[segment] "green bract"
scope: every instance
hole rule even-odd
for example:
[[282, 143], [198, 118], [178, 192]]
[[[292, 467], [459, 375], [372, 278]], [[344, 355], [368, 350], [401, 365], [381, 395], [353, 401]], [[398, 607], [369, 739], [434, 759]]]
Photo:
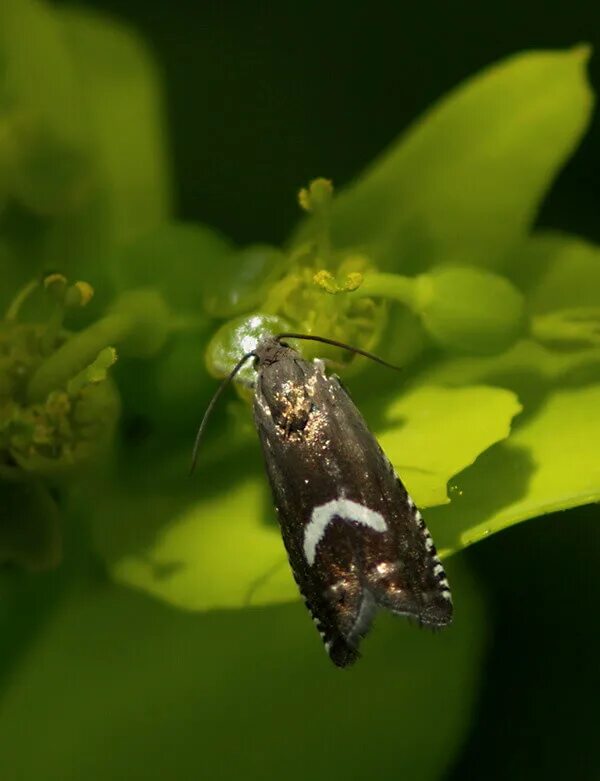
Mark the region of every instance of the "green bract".
[[[23, 778], [119, 777], [125, 763], [131, 777], [165, 778], [163, 747], [145, 738], [157, 717], [168, 724], [171, 702], [195, 691], [211, 714], [221, 708], [227, 719], [204, 719], [203, 732], [221, 758], [232, 734], [249, 730], [251, 750], [232, 755], [232, 777], [242, 777], [264, 754], [253, 747], [264, 735], [293, 778], [307, 775], [304, 762], [290, 763], [278, 718], [263, 705], [264, 680], [299, 703], [290, 711], [310, 727], [307, 744], [319, 767], [336, 775], [401, 774], [416, 781], [438, 778], [461, 741], [484, 632], [478, 589], [453, 561], [448, 565], [457, 605], [457, 627], [444, 636], [442, 657], [420, 636], [383, 620], [368, 649], [374, 664], [356, 669], [353, 703], [373, 702], [382, 749], [366, 763], [356, 719], [346, 722], [347, 681], [333, 682], [298, 606], [275, 604], [296, 601], [245, 394], [224, 396], [207, 429], [194, 479], [187, 478], [194, 433], [217, 383], [264, 334], [289, 331], [317, 334], [370, 350], [403, 367], [400, 374], [324, 345], [302, 344], [303, 353], [332, 361], [420, 507], [444, 556], [512, 524], [554, 510], [600, 500], [600, 248], [579, 238], [531, 228], [546, 192], [588, 126], [593, 100], [585, 75], [588, 48], [520, 53], [477, 74], [437, 104], [348, 187], [338, 192], [327, 179], [316, 179], [300, 192], [301, 222], [282, 249], [263, 243], [241, 248], [206, 225], [176, 222], [170, 213], [170, 185], [159, 74], [139, 37], [118, 24], [88, 11], [57, 9], [36, 0], [4, 0], [0, 5], [0, 390], [0, 558], [32, 570], [54, 567], [61, 555], [61, 520], [75, 540], [63, 597], [9, 690], [0, 719], [5, 748], [0, 754], [0, 776], [11, 776], [24, 719], [48, 749], [22, 757]], [[104, 728], [108, 702], [117, 722], [154, 760], [145, 764], [119, 761], [119, 748], [88, 761], [89, 738]], [[73, 571], [92, 572], [88, 544], [115, 582], [152, 594], [156, 603], [104, 583], [87, 595]], [[60, 662], [66, 654], [76, 666], [74, 678], [95, 683], [92, 722], [80, 721], [81, 689], [63, 685]], [[344, 733], [349, 754], [334, 764], [321, 739], [331, 729]], [[167, 731], [173, 746], [197, 734], [195, 701], [188, 719]], [[434, 732], [416, 728], [443, 697], [446, 719]], [[142, 667], [159, 664], [166, 658], [174, 675], [149, 686]], [[234, 667], [238, 678], [235, 704], [211, 676], [216, 668], [226, 680]], [[50, 708], [31, 709], [31, 692], [45, 691]], [[406, 745], [397, 752], [397, 720], [401, 718]], [[306, 705], [326, 690], [322, 712]], [[249, 664], [239, 665], [241, 634]], [[191, 619], [167, 606], [203, 613]], [[122, 664], [133, 647], [136, 664]], [[244, 717], [240, 700], [254, 703]], [[250, 364], [240, 380], [253, 379]]]
[[358, 245], [365, 248], [383, 270], [417, 271], [442, 263], [482, 265], [488, 268], [503, 268], [507, 253], [526, 235], [552, 179], [578, 143], [588, 123], [593, 99], [584, 73], [590, 50], [582, 46], [562, 52], [539, 51], [514, 55], [466, 81], [426, 113], [399, 142], [392, 144], [333, 204], [331, 212], [334, 239], [339, 246]]
[[[22, 778], [108, 779], [126, 776], [131, 781], [161, 781], [172, 777], [174, 765], [183, 779], [205, 772], [212, 778], [271, 778], [282, 766], [289, 781], [306, 779], [305, 757], [309, 755], [323, 776], [365, 778], [396, 773], [415, 781], [436, 781], [460, 745], [477, 692], [477, 670], [485, 644], [485, 613], [480, 590], [464, 570], [455, 564], [451, 571], [454, 592], [462, 607], [452, 631], [433, 638], [388, 616], [378, 619], [377, 629], [367, 641], [368, 656], [348, 675], [333, 675], [301, 604], [223, 613], [186, 614], [118, 588], [81, 589], [60, 600], [44, 633], [39, 635], [4, 694], [0, 721], [7, 745], [0, 756], [0, 772], [6, 779], [17, 766]], [[369, 730], [382, 742], [373, 756], [365, 750], [365, 723], [356, 717], [356, 707], [378, 704], [369, 715]], [[111, 713], [110, 728], [127, 739], [115, 741], [110, 751], [90, 751], [90, 744], [105, 743], [107, 707]], [[23, 751], [19, 729], [25, 722], [38, 736], [36, 751]], [[432, 733], [422, 728], [443, 699], [445, 717]], [[65, 683], [65, 656], [75, 685]], [[345, 752], [331, 751], [331, 743], [346, 745]], [[231, 751], [231, 735], [244, 736]], [[290, 730], [303, 741], [290, 741]], [[194, 749], [182, 751], [182, 740]], [[347, 707], [350, 688], [353, 707]]]

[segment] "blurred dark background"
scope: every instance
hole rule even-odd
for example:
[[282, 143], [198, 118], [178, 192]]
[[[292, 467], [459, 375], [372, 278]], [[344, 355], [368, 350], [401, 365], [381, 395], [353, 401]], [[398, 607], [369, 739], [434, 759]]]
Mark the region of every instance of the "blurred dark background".
[[[162, 0], [97, 0], [83, 4], [112, 14], [135, 27], [149, 43], [164, 74], [178, 216], [211, 224], [238, 242], [285, 240], [298, 215], [294, 193], [311, 178], [322, 174], [341, 186], [352, 178], [430, 104], [469, 75], [500, 58], [523, 49], [565, 47], [586, 41], [599, 48], [600, 6], [597, 0], [505, 0], [501, 2], [422, 0], [418, 3], [372, 0], [368, 2], [281, 2]], [[480, 700], [469, 739], [448, 781], [470, 778], [501, 779], [600, 778], [595, 741], [597, 718], [594, 699], [599, 689], [596, 624], [600, 600], [597, 505], [524, 524], [475, 547], [466, 553], [486, 589], [493, 628]], [[563, 229], [600, 241], [600, 125], [597, 113], [589, 134], [556, 183], [539, 216], [539, 224]], [[597, 93], [600, 86], [600, 61], [595, 54], [589, 72]], [[431, 731], [444, 716], [444, 703], [431, 716]]]
[[[164, 74], [180, 216], [209, 222], [240, 242], [284, 239], [298, 216], [294, 194], [301, 185], [316, 175], [330, 176], [338, 186], [345, 184], [435, 100], [465, 78], [498, 59], [522, 49], [571, 46], [578, 43], [600, 41], [600, 6], [596, 0], [510, 0], [486, 4], [474, 0], [399, 2], [395, 0], [274, 2], [167, 0], [89, 0], [83, 5], [112, 13], [138, 29], [155, 52]], [[582, 147], [563, 174], [541, 215], [541, 222], [599, 238], [598, 213], [600, 164], [600, 124], [597, 118]], [[600, 84], [600, 65], [596, 56], [591, 63], [592, 83]]]

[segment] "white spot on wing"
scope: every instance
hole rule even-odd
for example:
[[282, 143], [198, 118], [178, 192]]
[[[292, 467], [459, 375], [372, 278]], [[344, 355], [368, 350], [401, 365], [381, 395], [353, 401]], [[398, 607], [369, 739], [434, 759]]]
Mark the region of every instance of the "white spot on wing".
[[410, 497], [411, 496], [407, 496], [407, 502], [409, 506], [413, 511], [413, 517], [423, 536], [426, 550], [428, 551], [434, 564], [433, 570], [433, 574], [438, 580], [438, 586], [441, 590], [442, 597], [452, 603], [452, 598], [444, 568], [439, 557], [435, 551], [435, 545], [427, 528], [421, 514]]
[[310, 521], [305, 529], [304, 538], [304, 552], [308, 565], [313, 566], [317, 547], [322, 538], [329, 523], [336, 517], [349, 521], [355, 521], [371, 528], [379, 532], [383, 532], [387, 530], [386, 522], [381, 514], [351, 500], [340, 498], [314, 508]]

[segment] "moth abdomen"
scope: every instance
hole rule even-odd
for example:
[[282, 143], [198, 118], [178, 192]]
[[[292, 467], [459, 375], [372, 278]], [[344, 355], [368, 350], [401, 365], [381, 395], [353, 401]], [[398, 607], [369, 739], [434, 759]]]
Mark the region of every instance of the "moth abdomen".
[[350, 666], [356, 662], [360, 656], [357, 646], [350, 646], [342, 637], [337, 637], [336, 639], [325, 643], [325, 647], [331, 661], [338, 667], [342, 668]]

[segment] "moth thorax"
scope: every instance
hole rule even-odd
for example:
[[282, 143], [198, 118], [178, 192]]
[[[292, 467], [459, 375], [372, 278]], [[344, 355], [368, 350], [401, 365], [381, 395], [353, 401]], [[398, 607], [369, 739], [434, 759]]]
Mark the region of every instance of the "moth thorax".
[[286, 380], [275, 394], [275, 403], [272, 413], [276, 423], [288, 433], [304, 430], [308, 424], [313, 404], [312, 400], [305, 385]]

